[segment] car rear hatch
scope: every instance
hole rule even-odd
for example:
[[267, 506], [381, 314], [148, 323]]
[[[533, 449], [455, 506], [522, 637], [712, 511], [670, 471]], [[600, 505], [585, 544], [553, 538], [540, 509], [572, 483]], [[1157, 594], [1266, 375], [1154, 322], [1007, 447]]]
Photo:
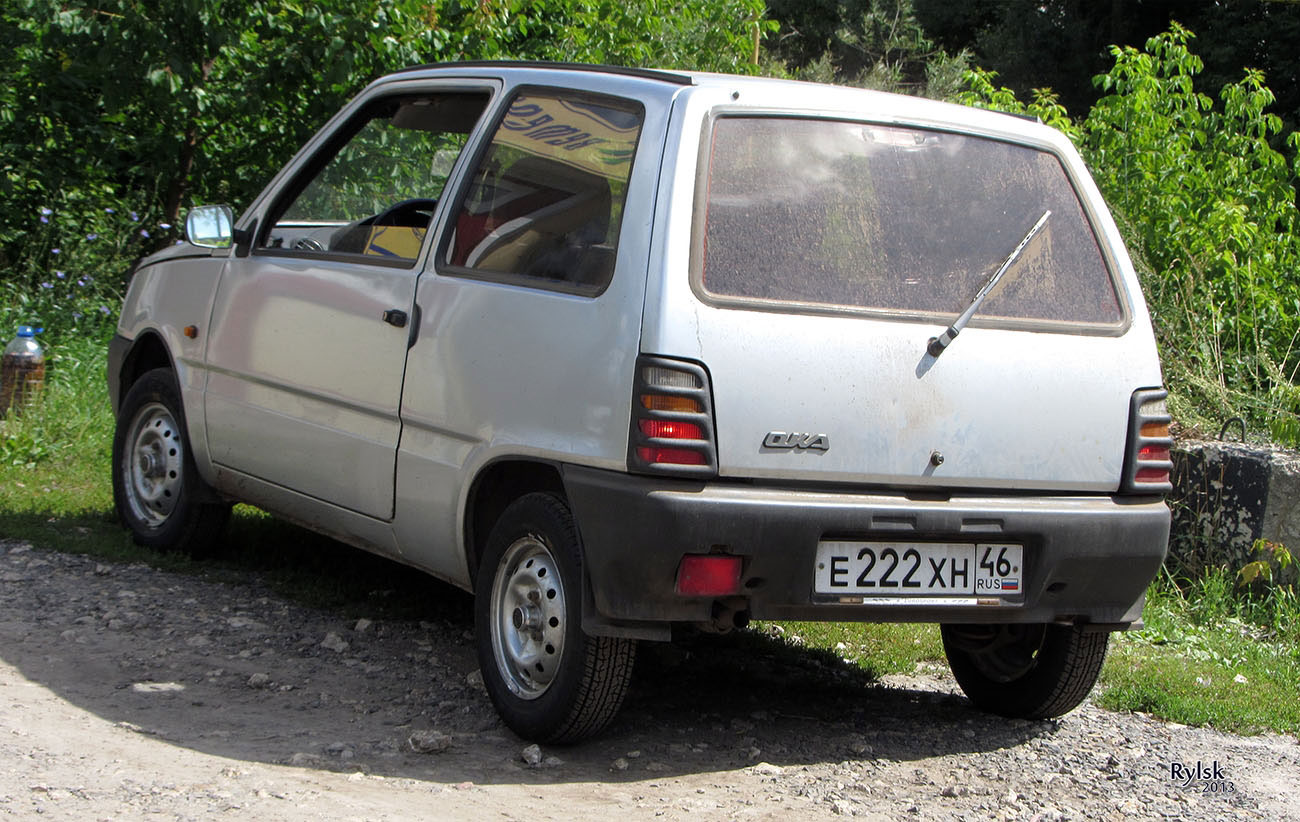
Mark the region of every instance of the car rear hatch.
[[[700, 123], [693, 198], [679, 196], [661, 227], [664, 284], [648, 301], [642, 352], [699, 363], [711, 404], [717, 476], [728, 478], [922, 488], [1113, 492], [1122, 486], [1136, 390], [1161, 385], [1152, 332], [1129, 263], [1094, 187], [1068, 144], [1045, 127], [1013, 121], [1028, 134], [1022, 141], [964, 126], [960, 129], [714, 108]], [[1011, 120], [976, 112], [976, 122]], [[681, 192], [681, 175], [664, 189]], [[963, 329], [957, 317], [973, 308]], [[692, 148], [683, 136], [683, 162]]]

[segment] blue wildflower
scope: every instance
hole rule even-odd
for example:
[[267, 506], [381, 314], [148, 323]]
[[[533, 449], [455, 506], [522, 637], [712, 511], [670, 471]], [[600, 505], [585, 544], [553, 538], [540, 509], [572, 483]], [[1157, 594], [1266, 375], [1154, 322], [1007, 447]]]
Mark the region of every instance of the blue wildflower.
[[149, 232], [145, 229], [141, 229], [139, 233], [140, 233], [141, 236], [145, 238], [149, 238], [150, 236]]
[[88, 241], [92, 241], [97, 239], [99, 235], [96, 233], [90, 233], [85, 236]]
[[57, 248], [50, 249], [52, 254], [57, 255], [61, 253], [61, 249]]
[[48, 224], [49, 222], [49, 217], [44, 215], [39, 218], [39, 221], [43, 224]]
[[55, 272], [57, 279], [64, 279], [66, 275], [64, 271], [59, 270]]
[[116, 214], [115, 209], [111, 208], [105, 208], [105, 213], [110, 214]]
[[110, 314], [110, 310], [105, 306], [100, 305], [99, 310], [102, 314], [106, 315]]
[[53, 288], [53, 284], [49, 282], [41, 282], [40, 287], [44, 289], [49, 289]]
[[48, 216], [52, 214], [52, 210], [46, 207], [41, 207], [39, 213], [43, 216]]
[[168, 223], [160, 223], [159, 228], [166, 230], [170, 230], [172, 227], [172, 225]]
[[138, 213], [132, 210], [129, 214], [131, 220], [135, 222], [139, 221]]
[[86, 284], [86, 280], [84, 279], [78, 279], [76, 284], [80, 287], [84, 287]]

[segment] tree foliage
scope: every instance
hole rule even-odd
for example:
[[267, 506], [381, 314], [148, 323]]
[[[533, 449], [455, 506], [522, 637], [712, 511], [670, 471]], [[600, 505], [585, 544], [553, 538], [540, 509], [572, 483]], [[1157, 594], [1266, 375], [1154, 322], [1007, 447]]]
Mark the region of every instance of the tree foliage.
[[1277, 110], [1291, 128], [1300, 127], [1300, 7], [1294, 0], [1140, 0], [1136, 2], [1087, 2], [1071, 0], [914, 0], [918, 21], [939, 46], [951, 52], [969, 49], [980, 66], [997, 72], [1007, 86], [1023, 96], [1036, 87], [1052, 87], [1070, 111], [1085, 111], [1102, 95], [1090, 80], [1111, 64], [1110, 44], [1139, 46], [1178, 21], [1200, 34], [1197, 49], [1205, 64], [1195, 80], [1201, 92], [1212, 93], [1239, 78], [1243, 66], [1263, 71], [1277, 97]]
[[944, 96], [956, 91], [961, 73], [967, 66], [967, 55], [963, 50], [949, 56], [928, 37], [917, 20], [912, 0], [850, 0], [841, 3], [830, 0], [768, 0], [768, 11], [777, 25], [766, 41], [770, 56], [799, 79], [850, 84], [894, 91]]
[[762, 0], [311, 0], [168, 0], [158, 3], [121, 0], [10, 0], [0, 7], [0, 271], [6, 302], [30, 314], [55, 314], [54, 294], [72, 264], [120, 285], [127, 260], [174, 239], [183, 209], [196, 202], [227, 202], [241, 209], [308, 137], [369, 81], [391, 70], [424, 63], [473, 59], [541, 59], [740, 72], [752, 71], [754, 38], [764, 24]]
[[[1197, 90], [1195, 81], [1204, 64], [1190, 48], [1193, 34], [1178, 25], [1148, 40], [1144, 49], [1112, 47], [1112, 68], [1094, 79], [1103, 96], [1079, 124], [1072, 123], [1048, 91], [1037, 91], [1033, 103], [1021, 104], [1010, 89], [997, 87], [990, 72], [972, 72], [965, 102], [1038, 115], [1063, 127], [1074, 138], [1125, 232], [1129, 247], [1144, 261], [1144, 284], [1162, 344], [1167, 375], [1177, 390], [1183, 418], [1245, 416], [1270, 427], [1274, 437], [1300, 445], [1300, 391], [1294, 386], [1300, 363], [1300, 243], [1295, 184], [1300, 172], [1300, 133], [1284, 134], [1283, 120], [1268, 110], [1275, 100], [1260, 71], [1250, 69], [1220, 90], [1217, 101]], [[1291, 160], [1272, 146], [1280, 139], [1290, 150]]]

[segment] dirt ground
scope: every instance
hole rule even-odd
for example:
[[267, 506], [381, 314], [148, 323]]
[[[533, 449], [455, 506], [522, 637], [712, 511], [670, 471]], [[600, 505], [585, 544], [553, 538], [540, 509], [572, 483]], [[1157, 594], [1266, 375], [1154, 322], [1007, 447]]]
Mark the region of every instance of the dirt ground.
[[1238, 737], [1085, 706], [1057, 722], [1010, 721], [975, 712], [942, 669], [870, 683], [860, 671], [822, 654], [789, 652], [762, 636], [694, 637], [673, 645], [642, 645], [633, 692], [613, 726], [597, 739], [576, 747], [533, 749], [500, 725], [480, 685], [468, 614], [457, 593], [427, 621], [360, 620], [300, 606], [275, 594], [254, 575], [231, 582], [165, 572], [141, 564], [117, 565], [0, 538], [0, 818], [114, 819], [401, 820], [417, 818], [494, 820], [645, 819], [787, 820], [850, 816], [881, 820], [1249, 819], [1300, 820], [1300, 745], [1288, 736]]

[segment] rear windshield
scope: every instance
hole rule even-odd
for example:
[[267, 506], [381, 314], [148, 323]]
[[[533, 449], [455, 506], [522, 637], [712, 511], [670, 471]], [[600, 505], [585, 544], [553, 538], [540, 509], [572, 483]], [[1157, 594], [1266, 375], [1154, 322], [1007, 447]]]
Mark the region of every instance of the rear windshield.
[[722, 117], [715, 122], [695, 246], [697, 275], [705, 293], [727, 302], [773, 303], [909, 314], [960, 314], [1046, 211], [1052, 215], [1007, 271], [981, 307], [974, 321], [999, 319], [1115, 325], [1123, 319], [1115, 288], [1083, 209], [1059, 160], [1049, 152], [996, 140], [938, 131], [829, 120], [763, 117]]

